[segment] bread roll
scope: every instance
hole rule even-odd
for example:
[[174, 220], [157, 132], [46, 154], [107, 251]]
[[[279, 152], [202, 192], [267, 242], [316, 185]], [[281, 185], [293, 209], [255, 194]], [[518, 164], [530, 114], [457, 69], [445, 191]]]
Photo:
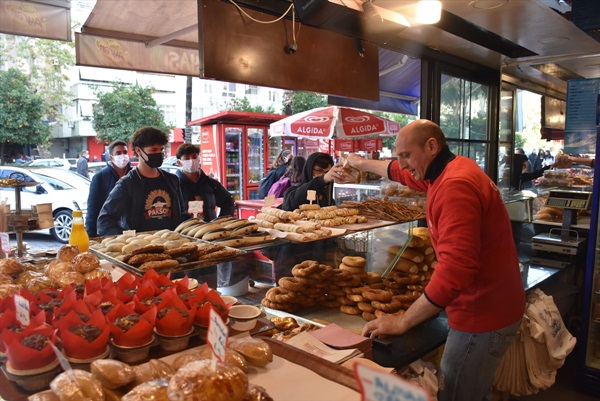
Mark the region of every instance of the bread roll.
[[[74, 369], [68, 373], [64, 372], [60, 374], [50, 382], [50, 387], [54, 394], [56, 394], [61, 401], [79, 401], [83, 400], [98, 401], [104, 401], [104, 396], [100, 381], [90, 373], [79, 369]], [[73, 374], [76, 381], [71, 378]]]
[[132, 382], [135, 378], [135, 373], [133, 368], [127, 364], [113, 359], [100, 359], [92, 362], [90, 366], [91, 372], [102, 384], [105, 387], [111, 389], [115, 389], [126, 385]]
[[14, 259], [10, 258], [6, 258], [4, 259], [0, 259], [0, 273], [10, 275], [14, 275], [19, 273], [25, 270], [24, 266], [18, 261]]
[[121, 401], [169, 401], [167, 394], [169, 380], [164, 378], [159, 378], [141, 384], [135, 387], [121, 398]]
[[80, 251], [77, 245], [64, 245], [58, 250], [56, 258], [60, 260], [68, 263], [72, 263], [73, 259], [78, 255]]
[[273, 361], [273, 355], [270, 346], [264, 341], [258, 338], [246, 337], [248, 338], [232, 339], [231, 338], [228, 344], [228, 348], [235, 350], [239, 353], [251, 364], [256, 366], [263, 367]]
[[74, 258], [72, 262], [73, 266], [73, 270], [82, 274], [87, 273], [95, 269], [100, 267], [100, 263], [97, 257], [93, 254], [89, 252], [84, 252], [79, 254]]
[[216, 369], [213, 371], [210, 360], [203, 360], [189, 363], [178, 371], [171, 379], [168, 386], [168, 399], [171, 401], [243, 401], [246, 395], [248, 387], [248, 378], [239, 368], [232, 366], [217, 364]]

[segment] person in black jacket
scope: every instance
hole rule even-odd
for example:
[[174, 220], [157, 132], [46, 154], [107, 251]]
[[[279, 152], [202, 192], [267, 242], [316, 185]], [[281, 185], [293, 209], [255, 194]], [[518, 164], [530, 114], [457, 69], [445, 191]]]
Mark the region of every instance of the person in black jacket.
[[283, 197], [282, 209], [288, 211], [292, 211], [298, 208], [302, 204], [306, 204], [310, 203], [307, 199], [308, 191], [313, 189], [316, 193], [316, 198], [314, 202], [323, 207], [334, 205], [335, 201], [333, 197], [333, 183], [335, 179], [343, 177], [343, 168], [341, 164], [334, 165], [333, 158], [327, 153], [317, 152], [310, 155], [307, 159], [303, 169], [302, 178], [302, 183], [291, 187], [286, 190]]
[[527, 168], [528, 156], [521, 154], [514, 154], [513, 158], [511, 180], [511, 189], [516, 190], [520, 190], [524, 189], [526, 183], [530, 182], [534, 179], [541, 177], [546, 170], [550, 169], [552, 165], [539, 168], [531, 172], [527, 172]]
[[271, 168], [265, 177], [261, 181], [259, 185], [259, 189], [258, 193], [259, 199], [263, 199], [267, 196], [270, 189], [272, 185], [280, 179], [285, 173], [294, 155], [291, 150], [287, 149], [283, 149], [278, 155], [273, 162]]
[[233, 216], [235, 209], [235, 204], [232, 196], [220, 182], [206, 175], [200, 167], [199, 148], [193, 144], [185, 143], [180, 146], [176, 151], [177, 165], [182, 168], [175, 173], [179, 180], [184, 200], [184, 207], [190, 201], [203, 201], [203, 220], [210, 221], [217, 217], [216, 208], [220, 208], [219, 216]]
[[164, 147], [168, 142], [168, 136], [162, 130], [152, 127], [142, 127], [132, 135], [131, 142], [133, 149], [139, 160], [138, 166], [130, 171], [126, 176], [119, 180], [101, 209], [97, 225], [98, 234], [102, 236], [119, 234], [126, 230], [135, 230], [139, 232], [160, 230], [165, 229], [173, 230], [186, 216], [182, 202], [183, 198], [178, 178], [173, 174], [158, 169], [162, 165]]
[[109, 144], [107, 152], [108, 154], [107, 165], [99, 172], [93, 176], [91, 181], [87, 204], [87, 209], [85, 226], [89, 237], [97, 237], [97, 221], [101, 208], [119, 179], [121, 178], [131, 170], [131, 166], [129, 161], [127, 143], [123, 141], [117, 140]]

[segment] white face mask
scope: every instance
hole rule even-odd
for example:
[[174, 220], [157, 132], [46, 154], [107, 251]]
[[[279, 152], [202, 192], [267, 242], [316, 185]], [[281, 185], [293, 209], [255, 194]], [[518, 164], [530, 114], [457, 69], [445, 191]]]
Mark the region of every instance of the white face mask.
[[181, 168], [184, 173], [188, 173], [189, 174], [197, 172], [199, 168], [200, 163], [199, 159], [190, 159], [186, 160], [181, 160], [181, 164], [182, 164]]
[[129, 162], [129, 156], [125, 154], [120, 154], [122, 155], [118, 155], [112, 156], [112, 160], [115, 166], [118, 168], [122, 169], [126, 167]]

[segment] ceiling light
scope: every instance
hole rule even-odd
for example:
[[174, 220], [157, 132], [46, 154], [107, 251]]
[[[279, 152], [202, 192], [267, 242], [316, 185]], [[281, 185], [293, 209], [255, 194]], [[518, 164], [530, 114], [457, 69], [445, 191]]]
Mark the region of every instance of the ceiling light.
[[417, 4], [417, 10], [416, 19], [419, 23], [424, 24], [433, 24], [437, 23], [440, 19], [442, 6], [440, 0], [420, 0]]

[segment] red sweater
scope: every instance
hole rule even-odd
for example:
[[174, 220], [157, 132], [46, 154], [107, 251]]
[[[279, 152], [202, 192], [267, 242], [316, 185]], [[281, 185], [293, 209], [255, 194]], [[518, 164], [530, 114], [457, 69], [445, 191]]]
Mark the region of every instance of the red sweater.
[[464, 332], [485, 332], [501, 328], [515, 322], [522, 317], [525, 309], [525, 293], [519, 269], [517, 253], [512, 234], [511, 222], [497, 187], [474, 161], [466, 157], [458, 156], [447, 164], [439, 176], [435, 178], [432, 185], [428, 180], [416, 181], [408, 170], [402, 170], [397, 160], [391, 163], [389, 170], [390, 178], [414, 189], [427, 192], [427, 222], [438, 263], [435, 267], [435, 272], [426, 288], [426, 296], [430, 301], [446, 310], [450, 327]]

